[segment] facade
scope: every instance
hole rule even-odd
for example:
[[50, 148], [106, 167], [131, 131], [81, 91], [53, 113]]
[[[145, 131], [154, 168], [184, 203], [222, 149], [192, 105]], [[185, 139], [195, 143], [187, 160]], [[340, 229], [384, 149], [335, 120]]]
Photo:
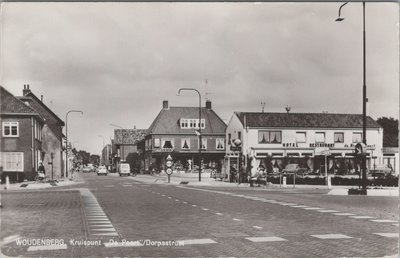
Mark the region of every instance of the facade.
[[166, 158], [169, 154], [173, 159], [173, 169], [188, 172], [195, 172], [199, 166], [199, 127], [201, 127], [202, 147], [201, 152], [202, 162], [205, 172], [210, 168], [220, 169], [225, 153], [225, 135], [226, 125], [220, 117], [212, 110], [211, 101], [206, 101], [206, 107], [201, 107], [201, 121], [199, 121], [199, 107], [169, 107], [168, 101], [163, 101], [163, 107], [149, 128], [148, 132], [142, 145], [144, 156], [144, 168], [146, 171], [153, 170], [162, 171], [165, 167]]
[[101, 161], [101, 165], [105, 165], [108, 169], [110, 169], [111, 163], [111, 144], [106, 144], [102, 150]]
[[[353, 174], [360, 171], [360, 162], [354, 155], [355, 144], [362, 142], [362, 115], [350, 114], [306, 113], [257, 113], [235, 112], [231, 118], [226, 131], [227, 151], [227, 175], [230, 168], [236, 169], [240, 159], [246, 162], [251, 162], [252, 172], [261, 164], [270, 172], [283, 169], [287, 163], [296, 163], [314, 174], [323, 174], [325, 170], [325, 163], [330, 174]], [[367, 117], [367, 151], [367, 165], [369, 169], [375, 162], [383, 163], [382, 149], [383, 145], [383, 128], [370, 117]]]
[[42, 148], [42, 132], [45, 121], [43, 117], [34, 109], [7, 91], [4, 87], [0, 86], [0, 119], [1, 123], [0, 132], [0, 172], [4, 181], [4, 177], [8, 176], [11, 181], [22, 181], [25, 179], [32, 179], [35, 177], [39, 162], [43, 161], [44, 155]]
[[[46, 174], [51, 178], [53, 170], [53, 175], [54, 179], [59, 178], [64, 176], [64, 161], [63, 140], [63, 136], [62, 129], [65, 124], [54, 112], [43, 103], [43, 96], [41, 99], [37, 98], [33, 92], [29, 89], [29, 85], [24, 85], [23, 96], [18, 98], [26, 104], [35, 110], [45, 119], [45, 123], [43, 127], [42, 134], [42, 152], [43, 156], [42, 158], [43, 164], [45, 168]], [[54, 164], [48, 164], [52, 162]], [[50, 157], [53, 156], [53, 159]]]
[[115, 166], [118, 169], [120, 163], [129, 163], [132, 171], [140, 168], [140, 160], [139, 156], [138, 143], [143, 140], [146, 134], [147, 130], [143, 129], [114, 129], [114, 137], [113, 144], [115, 147], [116, 154], [114, 158]]

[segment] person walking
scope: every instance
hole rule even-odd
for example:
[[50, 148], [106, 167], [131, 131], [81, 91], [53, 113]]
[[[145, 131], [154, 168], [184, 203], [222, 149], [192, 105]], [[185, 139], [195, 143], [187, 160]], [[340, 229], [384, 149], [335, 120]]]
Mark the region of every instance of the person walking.
[[42, 181], [45, 179], [45, 169], [42, 162], [39, 163], [38, 172], [38, 179]]

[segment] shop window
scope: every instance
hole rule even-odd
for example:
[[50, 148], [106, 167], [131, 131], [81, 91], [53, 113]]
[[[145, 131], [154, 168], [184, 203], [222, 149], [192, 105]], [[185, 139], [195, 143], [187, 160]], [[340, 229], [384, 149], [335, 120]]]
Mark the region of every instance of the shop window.
[[165, 149], [172, 149], [174, 148], [174, 144], [173, 139], [162, 139], [162, 148]]
[[344, 143], [344, 133], [342, 132], [335, 132], [334, 135], [334, 142], [337, 143]]
[[190, 150], [190, 139], [186, 138], [182, 139], [181, 140], [181, 149], [186, 150]]
[[202, 150], [206, 150], [207, 148], [207, 139], [206, 138], [202, 138], [202, 142], [201, 147]]
[[225, 148], [225, 141], [224, 143], [225, 139], [223, 138], [217, 138], [216, 141], [216, 150], [224, 150]]
[[259, 131], [258, 136], [258, 143], [262, 144], [273, 143], [281, 143], [282, 141], [282, 135], [281, 131]]
[[3, 137], [18, 137], [19, 135], [19, 123], [17, 122], [3, 122], [2, 125]]
[[23, 152], [4, 152], [0, 154], [2, 156], [1, 161], [2, 161], [3, 171], [24, 171], [23, 166]]
[[362, 133], [356, 132], [357, 133], [353, 133], [352, 142], [355, 143], [361, 143], [362, 141]]
[[305, 143], [306, 141], [306, 132], [296, 132], [296, 142], [299, 143]]
[[315, 135], [315, 142], [318, 143], [324, 143], [325, 141], [325, 133], [323, 132], [316, 132]]

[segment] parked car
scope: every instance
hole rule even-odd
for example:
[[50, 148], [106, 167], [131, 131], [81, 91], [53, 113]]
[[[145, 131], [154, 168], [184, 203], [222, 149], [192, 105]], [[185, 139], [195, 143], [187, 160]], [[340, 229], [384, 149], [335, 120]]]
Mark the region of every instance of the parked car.
[[285, 167], [286, 168], [282, 170], [282, 174], [294, 174], [303, 176], [307, 171], [307, 169], [306, 168], [302, 168], [298, 165], [300, 164], [289, 164]]
[[131, 171], [130, 170], [130, 165], [127, 163], [121, 163], [119, 166], [119, 175], [122, 176], [124, 175], [129, 176]]
[[102, 175], [106, 175], [107, 177], [108, 172], [106, 167], [104, 166], [99, 166], [97, 171], [97, 175], [99, 176]]
[[392, 168], [391, 168], [386, 165], [376, 165], [375, 168], [373, 166], [369, 171], [369, 173], [374, 177], [383, 177], [389, 174], [391, 174], [392, 170]]
[[84, 166], [82, 170], [83, 173], [88, 173], [92, 172], [92, 169], [90, 167]]

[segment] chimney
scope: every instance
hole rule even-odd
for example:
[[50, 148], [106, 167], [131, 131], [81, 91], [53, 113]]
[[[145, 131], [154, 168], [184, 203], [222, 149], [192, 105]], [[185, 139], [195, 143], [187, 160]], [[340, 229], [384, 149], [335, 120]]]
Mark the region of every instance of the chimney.
[[23, 95], [24, 96], [25, 96], [30, 93], [29, 84], [24, 84]]
[[210, 100], [206, 100], [206, 109], [211, 110], [212, 109], [212, 105]]
[[43, 102], [43, 95], [41, 95], [41, 102]]
[[167, 99], [166, 101], [165, 99], [163, 102], [163, 109], [168, 109], [169, 108], [168, 103]]

